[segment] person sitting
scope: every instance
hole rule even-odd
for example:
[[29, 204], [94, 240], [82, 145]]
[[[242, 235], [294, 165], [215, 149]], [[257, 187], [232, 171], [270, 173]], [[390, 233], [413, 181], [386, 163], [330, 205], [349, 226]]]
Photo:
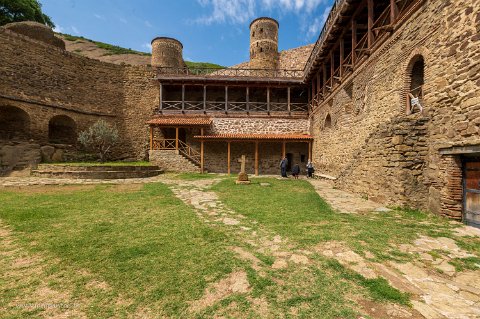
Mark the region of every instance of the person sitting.
[[292, 169], [292, 176], [296, 179], [298, 179], [298, 177], [300, 173], [300, 168], [298, 164], [295, 164], [293, 168]]

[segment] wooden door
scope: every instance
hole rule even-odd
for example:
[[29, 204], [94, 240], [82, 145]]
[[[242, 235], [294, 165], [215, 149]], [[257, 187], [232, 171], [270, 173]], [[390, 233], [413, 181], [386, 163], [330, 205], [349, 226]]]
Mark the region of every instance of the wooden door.
[[464, 214], [464, 220], [466, 224], [476, 227], [480, 227], [480, 159], [472, 160], [474, 159], [465, 161], [464, 170]]

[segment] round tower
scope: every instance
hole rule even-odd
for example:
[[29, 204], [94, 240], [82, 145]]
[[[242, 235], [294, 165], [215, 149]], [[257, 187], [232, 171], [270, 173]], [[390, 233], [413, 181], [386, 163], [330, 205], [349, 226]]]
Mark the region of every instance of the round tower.
[[261, 17], [252, 21], [250, 25], [250, 68], [267, 69], [276, 69], [278, 66], [278, 35], [279, 23], [274, 19], [267, 17]]
[[163, 37], [157, 37], [151, 41], [152, 51], [151, 65], [154, 67], [161, 67], [182, 68], [184, 67], [183, 54], [183, 46], [181, 42], [173, 38]]

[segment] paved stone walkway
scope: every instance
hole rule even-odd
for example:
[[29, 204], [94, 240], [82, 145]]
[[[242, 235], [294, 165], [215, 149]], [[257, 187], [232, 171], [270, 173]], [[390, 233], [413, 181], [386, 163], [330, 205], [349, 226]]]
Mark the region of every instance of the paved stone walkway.
[[314, 179], [307, 179], [312, 184], [319, 195], [325, 200], [335, 209], [343, 213], [365, 213], [375, 211], [381, 212], [384, 211], [389, 211], [389, 209], [375, 202], [361, 198], [357, 195], [333, 188], [332, 182], [324, 180]]

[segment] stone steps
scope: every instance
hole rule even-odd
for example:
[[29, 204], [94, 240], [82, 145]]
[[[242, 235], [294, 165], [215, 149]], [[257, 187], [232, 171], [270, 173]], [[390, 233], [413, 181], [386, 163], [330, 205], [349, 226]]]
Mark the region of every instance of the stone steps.
[[157, 176], [163, 173], [163, 170], [156, 166], [82, 166], [60, 165], [41, 164], [31, 172], [33, 176], [39, 177], [60, 178], [96, 179], [120, 179], [141, 178], [145, 178]]
[[184, 156], [177, 150], [151, 150], [149, 153], [149, 159], [151, 164], [159, 166], [162, 169], [166, 171], [177, 172], [181, 172], [200, 173], [201, 171], [200, 167], [195, 164]]

